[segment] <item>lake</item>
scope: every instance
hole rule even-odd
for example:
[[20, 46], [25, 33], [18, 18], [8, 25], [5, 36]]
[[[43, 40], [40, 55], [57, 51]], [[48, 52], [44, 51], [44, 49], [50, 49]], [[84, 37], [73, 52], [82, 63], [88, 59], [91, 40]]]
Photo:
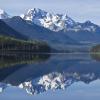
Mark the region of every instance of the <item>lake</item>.
[[44, 54], [25, 54], [20, 53], [16, 54], [0, 55], [0, 100], [57, 100], [81, 100], [100, 100], [100, 58], [97, 54], [83, 53], [72, 53]]

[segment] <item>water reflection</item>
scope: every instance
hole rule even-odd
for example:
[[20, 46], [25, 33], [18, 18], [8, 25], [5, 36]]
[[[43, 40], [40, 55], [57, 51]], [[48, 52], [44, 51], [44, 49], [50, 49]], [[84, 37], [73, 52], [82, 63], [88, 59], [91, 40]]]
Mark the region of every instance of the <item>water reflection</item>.
[[96, 61], [100, 61], [100, 53], [96, 52], [98, 53], [92, 53], [91, 55], [92, 59], [95, 59]]
[[5, 68], [3, 67], [7, 68], [5, 67], [9, 67], [19, 64], [26, 64], [37, 63], [42, 62], [46, 60], [50, 57], [50, 54], [38, 54], [26, 53], [22, 53], [18, 52], [20, 53], [5, 54], [0, 54], [0, 69]]
[[[100, 78], [100, 62], [95, 60], [99, 57], [89, 54], [55, 54], [49, 55], [44, 54], [46, 55], [27, 55], [22, 56], [18, 55], [13, 57], [9, 55], [10, 56], [6, 56], [0, 57], [0, 59], [3, 58], [0, 63], [0, 66], [4, 66], [4, 62], [8, 63], [6, 64], [8, 65], [12, 65], [11, 62], [14, 63], [12, 67], [0, 67], [0, 88], [1, 92], [8, 87], [15, 86], [19, 88], [24, 89], [28, 94], [32, 94], [32, 95], [41, 93], [46, 92], [49, 90], [67, 89], [67, 88], [73, 84], [73, 83], [82, 81], [83, 82], [86, 84], [88, 84]], [[3, 60], [3, 64], [1, 63]], [[31, 60], [31, 63], [27, 63], [30, 62]], [[10, 59], [7, 58], [11, 57], [10, 58]], [[23, 62], [25, 63], [22, 63]]]

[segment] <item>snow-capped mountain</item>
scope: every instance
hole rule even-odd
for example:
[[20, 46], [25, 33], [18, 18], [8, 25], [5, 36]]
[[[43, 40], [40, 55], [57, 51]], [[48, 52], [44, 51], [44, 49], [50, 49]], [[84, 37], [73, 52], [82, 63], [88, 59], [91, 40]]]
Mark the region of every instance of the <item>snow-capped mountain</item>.
[[75, 25], [75, 21], [73, 20], [65, 14], [66, 15], [55, 14], [46, 12], [46, 11], [36, 8], [32, 9], [29, 9], [27, 13], [23, 15], [20, 16], [23, 18], [23, 19], [31, 21], [36, 24], [44, 27], [54, 31], [58, 31], [63, 29], [67, 26], [71, 26], [70, 27], [74, 25]]
[[9, 18], [9, 16], [4, 10], [0, 9], [0, 19], [5, 19]]
[[32, 9], [29, 9], [27, 13], [26, 14], [22, 14], [21, 17], [25, 20], [31, 21], [32, 22], [40, 26], [42, 26], [49, 29], [53, 31], [57, 31], [64, 30], [64, 32], [69, 31], [75, 31], [75, 32], [83, 30], [86, 31], [93, 32], [97, 30], [95, 29], [99, 27], [98, 26], [94, 24], [89, 21], [87, 21], [83, 23], [79, 23], [75, 21], [65, 14], [64, 15], [62, 14], [57, 14], [49, 13], [43, 10], [36, 8]]

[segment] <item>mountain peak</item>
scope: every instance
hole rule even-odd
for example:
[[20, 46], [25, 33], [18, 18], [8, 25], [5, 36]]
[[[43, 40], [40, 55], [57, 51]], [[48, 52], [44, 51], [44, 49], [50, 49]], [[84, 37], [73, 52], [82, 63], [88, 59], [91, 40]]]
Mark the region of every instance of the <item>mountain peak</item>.
[[0, 9], [0, 14], [4, 13], [4, 10]]
[[25, 15], [23, 14], [22, 13], [21, 17], [27, 20], [33, 21], [34, 19], [35, 18], [39, 18], [37, 19], [42, 18], [46, 15], [47, 11], [46, 13], [45, 11], [38, 8], [31, 8], [33, 9], [29, 9]]
[[28, 13], [33, 12], [37, 13], [42, 12], [46, 12], [44, 10], [37, 8], [31, 8], [33, 9], [29, 9], [28, 12]]
[[0, 19], [5, 19], [9, 18], [9, 16], [4, 10], [0, 9]]
[[85, 21], [84, 23], [89, 25], [90, 24], [94, 24], [89, 20]]

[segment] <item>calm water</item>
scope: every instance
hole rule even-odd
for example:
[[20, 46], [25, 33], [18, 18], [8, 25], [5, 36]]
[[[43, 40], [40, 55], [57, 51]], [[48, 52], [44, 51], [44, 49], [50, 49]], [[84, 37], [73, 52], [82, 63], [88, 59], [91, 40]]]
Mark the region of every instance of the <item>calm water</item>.
[[31, 55], [23, 54], [13, 54], [11, 55], [5, 55], [7, 56], [1, 55], [0, 58], [0, 100], [57, 100], [81, 100], [100, 100], [100, 59], [98, 55], [92, 54], [49, 54], [41, 55], [35, 54]]

